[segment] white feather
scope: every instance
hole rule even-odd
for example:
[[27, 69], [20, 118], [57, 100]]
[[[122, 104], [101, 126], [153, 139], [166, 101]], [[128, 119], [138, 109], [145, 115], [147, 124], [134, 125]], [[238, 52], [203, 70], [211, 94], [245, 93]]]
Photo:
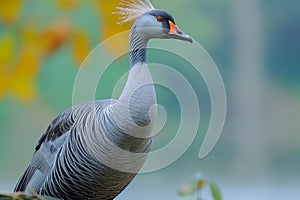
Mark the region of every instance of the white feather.
[[134, 20], [144, 13], [148, 11], [153, 10], [155, 9], [150, 0], [122, 0], [119, 4], [121, 5], [115, 8], [119, 11], [115, 12], [113, 12], [113, 14], [117, 14], [120, 16], [118, 24], [126, 23]]

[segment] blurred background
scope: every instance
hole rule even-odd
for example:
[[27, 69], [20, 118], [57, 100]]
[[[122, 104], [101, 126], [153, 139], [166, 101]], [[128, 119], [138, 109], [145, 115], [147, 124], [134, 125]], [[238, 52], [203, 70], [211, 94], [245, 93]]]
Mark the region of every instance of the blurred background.
[[[177, 24], [205, 48], [218, 66], [223, 77], [227, 93], [228, 102], [226, 123], [221, 137], [213, 151], [203, 160], [198, 159], [198, 152], [210, 119], [210, 103], [209, 94], [203, 80], [188, 67], [181, 67], [184, 62], [165, 52], [148, 51], [149, 61], [167, 64], [180, 71], [190, 81], [198, 95], [201, 112], [200, 128], [196, 138], [192, 145], [182, 157], [170, 166], [159, 171], [138, 175], [134, 181], [117, 199], [181, 199], [176, 190], [183, 184], [194, 181], [196, 172], [200, 172], [206, 180], [213, 180], [220, 187], [223, 199], [233, 200], [248, 199], [294, 199], [300, 195], [300, 23], [300, 0], [267, 0], [263, 1], [229, 0], [225, 1], [197, 0], [182, 1], [166, 0], [153, 0], [153, 4], [158, 8], [167, 10], [175, 16]], [[52, 119], [59, 113], [72, 105], [72, 91], [76, 73], [86, 55], [100, 42], [116, 33], [130, 28], [130, 24], [116, 25], [117, 16], [110, 14], [119, 1], [113, 0], [46, 0], [42, 1], [34, 0], [0, 0], [0, 192], [11, 192], [15, 183], [24, 170], [32, 155], [35, 144]], [[164, 146], [174, 137], [180, 121], [178, 103], [175, 96], [165, 88], [157, 86], [158, 101], [168, 110], [168, 120], [162, 132], [155, 139], [154, 150]], [[128, 69], [127, 57], [123, 56], [106, 71], [98, 86], [97, 98], [110, 98], [115, 83]], [[128, 38], [124, 38], [120, 43], [106, 46], [107, 56], [114, 56], [123, 48], [127, 48]], [[205, 188], [203, 194], [203, 199], [211, 199]]]

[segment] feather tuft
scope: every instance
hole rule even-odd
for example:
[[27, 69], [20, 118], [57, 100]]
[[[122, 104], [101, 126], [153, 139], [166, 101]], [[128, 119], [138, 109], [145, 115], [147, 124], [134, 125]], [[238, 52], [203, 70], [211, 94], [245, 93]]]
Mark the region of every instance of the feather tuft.
[[115, 8], [119, 11], [111, 13], [113, 14], [117, 14], [120, 15], [118, 24], [121, 24], [130, 22], [134, 20], [144, 13], [148, 11], [153, 10], [155, 9], [150, 0], [123, 0], [118, 4], [121, 5]]

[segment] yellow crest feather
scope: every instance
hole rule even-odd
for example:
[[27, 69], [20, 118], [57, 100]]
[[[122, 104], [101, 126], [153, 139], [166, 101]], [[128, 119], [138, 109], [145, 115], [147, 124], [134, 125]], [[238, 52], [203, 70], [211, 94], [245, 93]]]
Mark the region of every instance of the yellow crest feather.
[[119, 4], [121, 5], [115, 8], [119, 11], [115, 12], [113, 12], [113, 14], [117, 14], [120, 16], [118, 24], [120, 24], [130, 22], [134, 20], [144, 13], [151, 10], [155, 9], [150, 0], [122, 0]]

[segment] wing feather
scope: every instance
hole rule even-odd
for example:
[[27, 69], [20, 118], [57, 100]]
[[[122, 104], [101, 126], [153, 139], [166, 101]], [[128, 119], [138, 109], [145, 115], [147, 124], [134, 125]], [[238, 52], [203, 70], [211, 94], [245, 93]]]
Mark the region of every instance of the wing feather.
[[23, 191], [27, 192], [28, 188], [32, 186], [35, 191], [38, 192], [46, 178], [50, 173], [56, 157], [59, 153], [73, 126], [80, 126], [85, 123], [79, 119], [82, 114], [91, 110], [91, 107], [96, 109], [101, 110], [111, 102], [110, 100], [100, 100], [96, 101], [87, 102], [80, 104], [74, 106], [66, 110], [56, 117], [48, 127], [39, 140], [35, 148], [35, 151], [32, 158], [30, 163], [16, 185], [14, 191]]
[[25, 191], [26, 187], [31, 179], [31, 178], [33, 175], [35, 171], [35, 168], [34, 168], [29, 164], [26, 169], [24, 173], [20, 179], [18, 181], [14, 189], [14, 192]]
[[[42, 172], [41, 174], [44, 174], [45, 177], [37, 177], [41, 179], [42, 179], [46, 177], [47, 173], [46, 170], [48, 167], [46, 162], [46, 158], [42, 156], [42, 155], [39, 151], [42, 145], [42, 144], [46, 143], [50, 141], [53, 142], [60, 137], [68, 132], [71, 128], [74, 123], [74, 119], [72, 115], [74, 108], [69, 108], [54, 119], [47, 129], [42, 135], [37, 144], [32, 159], [30, 163], [27, 167], [25, 171], [17, 183], [14, 189], [15, 192], [21, 191], [25, 191], [28, 184], [31, 180], [36, 172], [38, 170]], [[51, 148], [49, 148], [49, 155], [50, 153], [54, 153], [56, 152], [52, 152]]]

